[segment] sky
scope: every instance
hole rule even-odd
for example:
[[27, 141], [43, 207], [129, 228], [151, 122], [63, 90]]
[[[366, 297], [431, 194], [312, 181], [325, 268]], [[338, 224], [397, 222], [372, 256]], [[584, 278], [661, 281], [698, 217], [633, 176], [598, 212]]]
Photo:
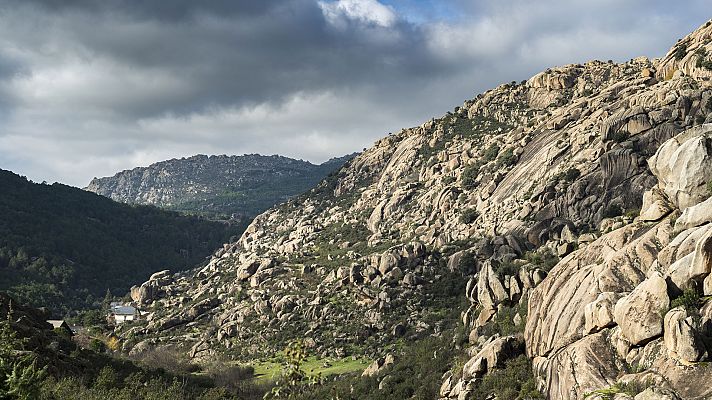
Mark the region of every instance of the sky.
[[550, 66], [584, 62], [594, 59], [624, 61], [638, 56], [661, 57], [674, 43], [712, 17], [712, 3], [708, 0], [677, 2], [650, 0], [317, 0], [145, 0], [0, 0], [0, 166], [37, 181], [60, 182], [84, 188], [91, 179], [163, 160], [201, 154], [278, 154], [317, 163], [369, 147], [375, 140], [403, 128], [419, 125], [502, 83], [523, 80]]

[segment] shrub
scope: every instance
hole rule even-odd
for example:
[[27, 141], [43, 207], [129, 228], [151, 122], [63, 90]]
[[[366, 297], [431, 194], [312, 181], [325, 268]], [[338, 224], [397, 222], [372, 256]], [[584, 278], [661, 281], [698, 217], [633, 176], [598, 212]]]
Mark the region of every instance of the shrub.
[[163, 370], [176, 374], [184, 374], [198, 371], [200, 367], [192, 363], [185, 354], [185, 353], [176, 348], [160, 347], [144, 352], [136, 359], [149, 368]]
[[36, 399], [39, 392], [41, 383], [46, 373], [46, 369], [37, 367], [37, 356], [33, 353], [26, 353], [24, 347], [27, 341], [18, 337], [12, 327], [10, 322], [12, 313], [8, 313], [8, 318], [4, 321], [0, 321], [0, 398], [5, 399]]
[[416, 399], [437, 399], [442, 375], [451, 368], [454, 354], [451, 345], [452, 335], [444, 335], [438, 338], [428, 338], [406, 345], [398, 352], [396, 362], [390, 366], [387, 376], [363, 377], [359, 375], [343, 377], [315, 388], [311, 391], [295, 397], [297, 399], [311, 400], [318, 399], [365, 400]]
[[494, 266], [494, 272], [499, 278], [503, 278], [505, 276], [509, 276], [517, 274], [521, 268], [512, 262], [504, 261]]
[[294, 398], [323, 383], [320, 375], [314, 376], [308, 376], [302, 366], [307, 358], [307, 353], [301, 341], [294, 341], [288, 345], [284, 352], [284, 364], [281, 375], [272, 391], [265, 395], [265, 399]]
[[683, 43], [676, 47], [674, 54], [674, 58], [679, 61], [683, 59], [687, 53], [687, 44]]
[[479, 216], [479, 213], [473, 208], [468, 208], [464, 210], [463, 210], [459, 218], [459, 222], [466, 224], [470, 224], [476, 220]]
[[621, 143], [627, 140], [628, 138], [628, 133], [624, 131], [617, 131], [612, 135], [611, 139], [617, 143]]
[[[517, 334], [523, 332], [525, 325], [524, 321], [526, 320], [528, 303], [524, 301], [521, 303], [510, 307], [506, 306], [500, 306], [494, 318], [483, 326], [480, 334], [483, 336], [488, 337], [496, 335], [505, 336]], [[514, 325], [514, 318], [518, 313], [522, 319], [522, 323], [518, 325]]]
[[503, 167], [510, 166], [515, 164], [517, 160], [517, 156], [514, 155], [513, 150], [514, 149], [509, 148], [504, 151], [501, 154], [497, 159], [497, 163], [496, 163], [498, 167]]
[[542, 399], [546, 398], [536, 390], [536, 384], [533, 376], [531, 361], [524, 355], [523, 355], [507, 361], [504, 368], [495, 370], [485, 376], [475, 390], [471, 397], [475, 399], [483, 399], [490, 398], [492, 394], [498, 399], [524, 400], [525, 399]]
[[670, 309], [682, 306], [688, 311], [694, 312], [698, 310], [700, 306], [702, 301], [700, 295], [696, 290], [692, 289], [688, 289], [683, 291], [682, 295], [675, 298], [671, 301]]
[[481, 166], [478, 162], [473, 164], [470, 164], [465, 167], [460, 177], [460, 181], [461, 185], [464, 189], [471, 190], [477, 188], [477, 180]]
[[524, 258], [529, 262], [535, 266], [542, 269], [547, 272], [548, 272], [558, 263], [559, 259], [552, 251], [548, 249], [544, 249], [536, 252], [529, 252], [525, 253]]
[[603, 213], [603, 217], [606, 218], [611, 218], [615, 217], [620, 216], [623, 214], [623, 210], [620, 205], [616, 204], [610, 204], [604, 209]]
[[486, 148], [483, 154], [483, 158], [485, 162], [489, 162], [495, 160], [499, 154], [500, 148], [496, 143], [492, 143], [487, 149]]
[[577, 168], [573, 167], [571, 168], [570, 168], [564, 172], [563, 179], [567, 182], [572, 182], [578, 178], [581, 174], [581, 173]]
[[90, 349], [98, 353], [102, 353], [106, 352], [106, 345], [103, 341], [99, 340], [101, 339], [93, 338], [90, 343]]
[[696, 67], [701, 68], [707, 69], [708, 70], [712, 70], [712, 60], [708, 59], [707, 56], [708, 55], [706, 49], [702, 47], [700, 47], [694, 52], [697, 56], [696, 65]]

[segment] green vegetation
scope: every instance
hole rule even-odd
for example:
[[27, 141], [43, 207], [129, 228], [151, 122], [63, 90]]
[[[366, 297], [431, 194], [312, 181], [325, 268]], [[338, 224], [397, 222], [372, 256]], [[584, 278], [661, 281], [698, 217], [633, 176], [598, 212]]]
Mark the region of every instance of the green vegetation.
[[497, 157], [500, 151], [500, 148], [495, 142], [488, 147], [484, 151], [482, 156], [484, 161], [487, 162], [494, 161]]
[[265, 395], [265, 399], [293, 399], [309, 391], [322, 383], [322, 378], [320, 374], [314, 374], [310, 375], [303, 369], [303, 365], [307, 358], [307, 353], [301, 341], [294, 341], [288, 345], [284, 352], [284, 362], [281, 373], [276, 382], [276, 384], [271, 391]]
[[686, 43], [682, 43], [676, 47], [674, 54], [674, 58], [679, 61], [683, 59], [687, 53], [687, 45]]
[[502, 261], [493, 265], [494, 272], [500, 279], [506, 276], [516, 275], [519, 271], [520, 267], [516, 263], [509, 261]]
[[616, 204], [609, 204], [603, 211], [603, 218], [612, 218], [623, 215], [623, 210], [620, 205]]
[[712, 59], [709, 58], [706, 50], [703, 46], [694, 51], [697, 56], [696, 63], [696, 67], [703, 68], [708, 70], [712, 70]]
[[517, 156], [513, 152], [513, 148], [508, 148], [502, 152], [497, 158], [496, 165], [499, 167], [506, 167], [514, 165], [517, 161]]
[[629, 137], [628, 133], [625, 131], [619, 130], [615, 132], [614, 132], [611, 138], [614, 142], [619, 143], [625, 142]]
[[460, 181], [462, 188], [468, 190], [474, 190], [477, 186], [477, 180], [482, 164], [479, 162], [475, 162], [464, 167], [463, 171], [460, 177]]
[[565, 171], [562, 177], [564, 181], [570, 183], [576, 180], [581, 174], [580, 170], [574, 167], [571, 167]]
[[[321, 376], [325, 378], [330, 376], [361, 372], [367, 367], [370, 361], [363, 358], [357, 358], [347, 357], [339, 359], [323, 358], [315, 356], [308, 356], [301, 362], [301, 367], [308, 377]], [[269, 382], [278, 378], [285, 363], [283, 355], [278, 355], [275, 359], [267, 361], [257, 362], [253, 364], [255, 378], [263, 382]]]
[[27, 338], [19, 338], [11, 326], [11, 319], [12, 313], [8, 312], [6, 320], [0, 322], [0, 398], [4, 399], [8, 398], [27, 399], [32, 399], [36, 398], [39, 392], [40, 384], [46, 373], [46, 369], [37, 367], [37, 357], [31, 352], [26, 351], [25, 345], [27, 342]]
[[185, 361], [174, 352], [152, 350], [138, 362], [81, 348], [68, 337], [60, 334], [49, 328], [45, 322], [46, 314], [39, 310], [17, 305], [6, 296], [0, 294], [0, 314], [8, 315], [6, 319], [0, 322], [0, 398], [7, 400], [73, 400], [77, 399], [96, 400], [112, 399], [127, 400], [139, 399], [170, 400], [196, 399], [205, 400], [258, 400], [269, 389], [266, 385], [252, 382], [251, 370], [215, 365], [205, 372], [193, 364]]
[[332, 381], [327, 381], [312, 390], [294, 398], [308, 400], [327, 399], [356, 400], [374, 400], [407, 399], [428, 400], [437, 398], [442, 375], [450, 369], [455, 352], [452, 342], [452, 337], [445, 334], [437, 338], [430, 337], [408, 345], [404, 345], [396, 355], [396, 362], [390, 366], [382, 373], [380, 383], [378, 377], [363, 377], [358, 374], [347, 375]]
[[700, 295], [699, 292], [694, 289], [685, 289], [681, 295], [671, 300], [670, 309], [673, 309], [681, 306], [689, 312], [698, 312], [703, 302], [703, 300]]
[[536, 388], [536, 383], [533, 375], [531, 362], [524, 354], [518, 357], [505, 362], [505, 367], [494, 371], [485, 375], [481, 382], [476, 388], [470, 398], [477, 399], [486, 399], [493, 395], [498, 399], [524, 400], [537, 399], [546, 399]]
[[544, 249], [544, 251], [529, 252], [525, 253], [524, 258], [535, 267], [540, 268], [545, 271], [548, 272], [559, 262], [559, 258], [548, 249]]
[[479, 214], [476, 210], [475, 208], [468, 208], [464, 210], [463, 210], [461, 214], [460, 213], [459, 221], [462, 223], [466, 224], [470, 224], [474, 222], [479, 216]]
[[21, 303], [50, 308], [58, 314], [98, 304], [109, 288], [114, 293], [126, 293], [132, 285], [146, 280], [152, 273], [162, 269], [183, 270], [200, 263], [218, 247], [240, 231], [240, 227], [184, 216], [152, 207], [123, 205], [100, 196], [61, 184], [36, 184], [10, 172], [0, 170], [0, 248], [0, 289], [16, 297]]
[[606, 400], [613, 400], [617, 394], [623, 393], [633, 397], [642, 392], [648, 387], [652, 385], [652, 383], [643, 385], [621, 383], [617, 383], [609, 388], [600, 389], [589, 393], [584, 394], [584, 399], [597, 395], [601, 397]]
[[[527, 308], [529, 304], [525, 301], [520, 304], [519, 303], [509, 306], [503, 306], [499, 308], [495, 317], [495, 318], [484, 325], [480, 333], [483, 336], [491, 336], [496, 335], [505, 336], [512, 335], [523, 332], [528, 311]], [[521, 323], [517, 325], [514, 324], [514, 318], [518, 313], [522, 319]]]

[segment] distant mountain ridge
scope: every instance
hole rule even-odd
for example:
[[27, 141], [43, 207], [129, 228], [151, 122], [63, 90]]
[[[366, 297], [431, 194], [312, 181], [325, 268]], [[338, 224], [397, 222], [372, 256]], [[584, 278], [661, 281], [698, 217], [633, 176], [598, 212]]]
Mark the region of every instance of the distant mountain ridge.
[[249, 154], [238, 156], [216, 155], [207, 156], [202, 154], [186, 158], [168, 160], [120, 172], [110, 177], [94, 178], [85, 189], [123, 203], [150, 205], [177, 211], [215, 217], [228, 217], [235, 215], [253, 217], [274, 205], [311, 188], [354, 156], [350, 155], [333, 159], [318, 165], [309, 162], [276, 155], [268, 156]]

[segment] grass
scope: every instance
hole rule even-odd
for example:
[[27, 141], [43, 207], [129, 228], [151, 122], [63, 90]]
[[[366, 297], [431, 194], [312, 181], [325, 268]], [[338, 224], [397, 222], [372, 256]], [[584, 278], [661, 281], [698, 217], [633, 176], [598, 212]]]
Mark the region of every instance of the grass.
[[[323, 377], [353, 373], [358, 372], [362, 372], [372, 361], [365, 358], [352, 359], [350, 356], [342, 359], [320, 358], [310, 355], [302, 365], [303, 370], [306, 371], [308, 376], [315, 376], [320, 374]], [[255, 379], [262, 382], [276, 379], [281, 373], [283, 364], [277, 358], [271, 360], [252, 363]]]

